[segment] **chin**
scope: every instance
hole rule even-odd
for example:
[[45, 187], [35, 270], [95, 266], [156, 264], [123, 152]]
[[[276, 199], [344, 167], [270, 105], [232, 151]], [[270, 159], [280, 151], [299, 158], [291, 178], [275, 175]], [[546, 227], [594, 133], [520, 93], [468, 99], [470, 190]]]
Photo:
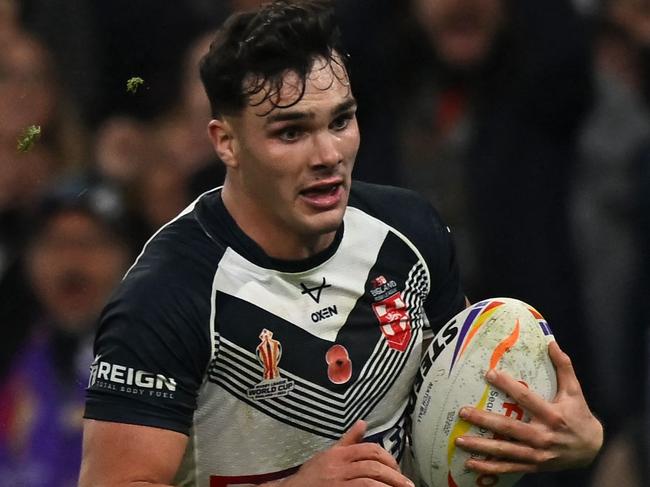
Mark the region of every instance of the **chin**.
[[446, 40], [439, 48], [440, 56], [446, 64], [457, 69], [472, 69], [481, 66], [485, 61], [489, 54], [489, 50], [491, 46], [491, 39], [485, 37], [477, 34], [478, 35], [465, 37], [461, 36], [456, 36]]
[[312, 234], [317, 234], [321, 235], [336, 232], [342, 223], [345, 210], [339, 208], [308, 217], [307, 226]]

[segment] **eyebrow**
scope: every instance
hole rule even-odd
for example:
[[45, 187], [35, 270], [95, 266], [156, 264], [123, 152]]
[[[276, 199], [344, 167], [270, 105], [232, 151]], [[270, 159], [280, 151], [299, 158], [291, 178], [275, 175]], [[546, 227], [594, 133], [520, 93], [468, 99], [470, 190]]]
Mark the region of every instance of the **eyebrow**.
[[[290, 121], [309, 119], [313, 119], [315, 116], [314, 112], [310, 111], [302, 111], [289, 110], [285, 111], [280, 111], [266, 117], [265, 125], [269, 125], [277, 122]], [[336, 117], [357, 107], [357, 101], [352, 96], [342, 102], [332, 109], [331, 114], [332, 117]]]

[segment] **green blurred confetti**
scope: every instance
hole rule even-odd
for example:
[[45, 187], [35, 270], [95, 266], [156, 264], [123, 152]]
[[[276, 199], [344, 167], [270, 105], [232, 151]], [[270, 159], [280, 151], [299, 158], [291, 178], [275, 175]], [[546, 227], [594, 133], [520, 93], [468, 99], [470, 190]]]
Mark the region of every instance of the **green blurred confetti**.
[[31, 125], [25, 129], [20, 137], [17, 142], [17, 150], [23, 153], [28, 152], [32, 147], [35, 142], [40, 138], [41, 134], [41, 125]]
[[140, 86], [144, 84], [144, 80], [142, 78], [138, 77], [133, 77], [128, 80], [127, 81], [126, 86], [127, 92], [132, 93], [130, 94], [135, 94]]

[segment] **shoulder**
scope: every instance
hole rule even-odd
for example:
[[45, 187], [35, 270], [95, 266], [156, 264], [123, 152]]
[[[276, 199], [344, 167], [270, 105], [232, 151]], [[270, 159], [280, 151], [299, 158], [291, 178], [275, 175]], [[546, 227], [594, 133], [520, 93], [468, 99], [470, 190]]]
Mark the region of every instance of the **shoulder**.
[[123, 321], [124, 316], [134, 319], [155, 323], [161, 326], [161, 321], [180, 322], [193, 322], [209, 312], [212, 281], [225, 250], [208, 237], [195, 217], [194, 211], [190, 209], [180, 215], [157, 231], [146, 244], [106, 306], [102, 318], [102, 322]]
[[383, 220], [405, 221], [425, 215], [439, 219], [437, 212], [424, 197], [415, 191], [405, 188], [354, 181], [351, 190], [349, 205], [367, 212], [373, 216]]
[[363, 212], [380, 221], [402, 240], [407, 240], [419, 253], [424, 258], [430, 282], [425, 308], [428, 319], [435, 332], [464, 306], [464, 294], [461, 287], [453, 240], [450, 231], [431, 204], [423, 197], [417, 193], [407, 189], [363, 183], [355, 183], [352, 188], [349, 206]]
[[145, 284], [157, 280], [157, 287], [163, 287], [167, 285], [177, 287], [184, 287], [196, 280], [209, 276], [215, 271], [219, 261], [226, 249], [214, 241], [206, 232], [196, 216], [196, 209], [190, 207], [177, 217], [159, 229], [146, 243], [131, 268], [127, 272], [123, 282]]
[[425, 198], [418, 193], [409, 189], [354, 181], [350, 196], [349, 206], [360, 210], [381, 221], [415, 241], [424, 243], [448, 233], [448, 229], [435, 209]]
[[195, 222], [187, 215], [172, 221], [157, 232], [146, 245], [102, 311], [95, 340], [95, 353], [104, 362], [174, 378], [191, 377], [193, 381], [199, 381], [211, 353], [210, 334], [210, 321], [212, 280], [218, 266], [219, 259], [210, 256]]

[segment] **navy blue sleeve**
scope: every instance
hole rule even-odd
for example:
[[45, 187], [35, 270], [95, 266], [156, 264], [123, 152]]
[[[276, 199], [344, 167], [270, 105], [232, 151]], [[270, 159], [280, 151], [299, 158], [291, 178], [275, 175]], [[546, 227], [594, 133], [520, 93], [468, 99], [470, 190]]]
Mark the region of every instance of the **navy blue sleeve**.
[[437, 333], [450, 319], [464, 309], [466, 305], [464, 292], [462, 287], [454, 242], [452, 237], [451, 230], [443, 223], [435, 210], [427, 204], [430, 214], [432, 241], [435, 245], [430, 245], [424, 248], [425, 258], [428, 262], [431, 275], [431, 288], [424, 307], [433, 333]]
[[210, 309], [211, 277], [210, 266], [200, 266], [195, 255], [178, 252], [173, 257], [157, 255], [155, 251], [144, 254], [127, 276], [103, 312], [95, 343], [95, 357], [88, 389], [85, 414], [85, 418], [165, 428], [188, 435], [197, 401], [197, 396], [211, 355], [210, 332]]

